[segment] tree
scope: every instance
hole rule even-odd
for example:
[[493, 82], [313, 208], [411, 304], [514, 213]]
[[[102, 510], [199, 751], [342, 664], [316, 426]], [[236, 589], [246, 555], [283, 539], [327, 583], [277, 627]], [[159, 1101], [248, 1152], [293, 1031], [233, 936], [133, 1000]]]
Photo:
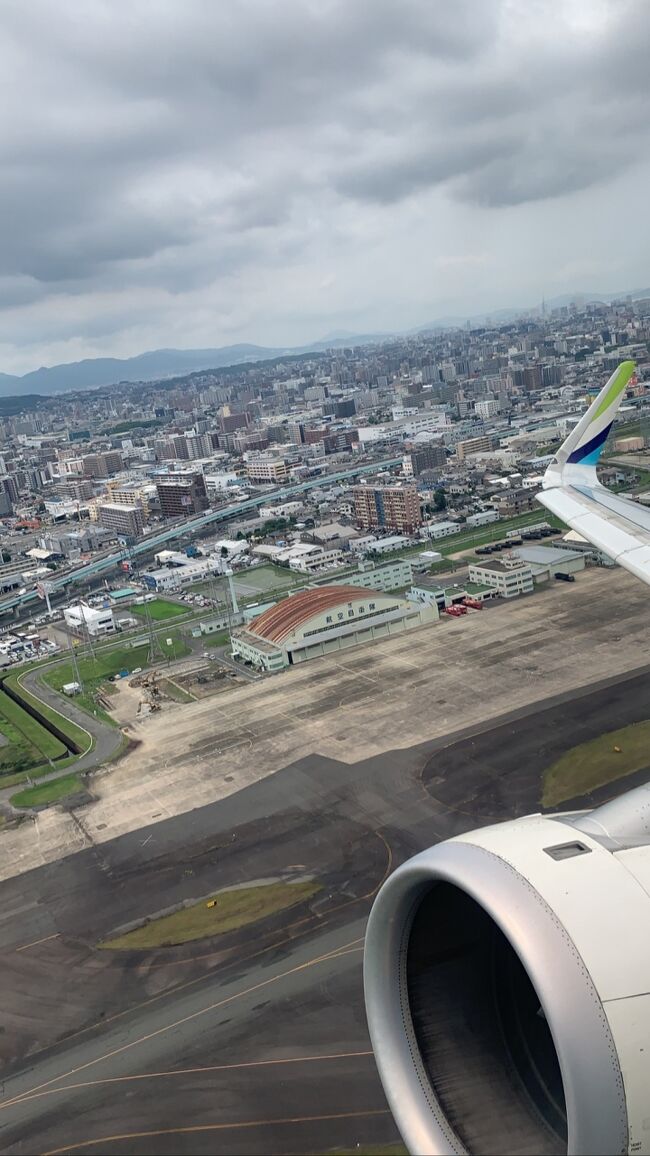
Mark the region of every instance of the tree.
[[437, 512], [446, 509], [447, 502], [445, 493], [443, 489], [437, 489], [434, 494], [434, 505]]
[[2, 553], [2, 562], [7, 563], [11, 561], [12, 557], [11, 553], [3, 548]]

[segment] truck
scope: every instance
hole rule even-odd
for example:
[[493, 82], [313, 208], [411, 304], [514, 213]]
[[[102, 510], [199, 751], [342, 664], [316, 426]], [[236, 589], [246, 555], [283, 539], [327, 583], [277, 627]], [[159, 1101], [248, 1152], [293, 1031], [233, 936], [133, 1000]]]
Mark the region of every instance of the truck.
[[463, 605], [468, 608], [476, 610], [483, 610], [483, 603], [479, 600], [468, 596], [463, 599]]
[[444, 613], [450, 616], [455, 617], [460, 617], [467, 614], [467, 609], [464, 605], [456, 604], [445, 608]]
[[555, 572], [554, 576], [556, 580], [559, 580], [567, 582], [575, 582], [575, 575], [565, 572]]

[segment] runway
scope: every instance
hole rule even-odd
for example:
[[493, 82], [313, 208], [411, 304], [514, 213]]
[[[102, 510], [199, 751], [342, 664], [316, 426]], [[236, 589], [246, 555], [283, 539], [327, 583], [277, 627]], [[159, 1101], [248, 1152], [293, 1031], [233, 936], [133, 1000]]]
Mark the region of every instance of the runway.
[[[647, 671], [521, 709], [484, 726], [350, 765], [312, 755], [220, 802], [121, 837], [0, 885], [0, 965], [3, 971], [0, 1047], [4, 1079], [0, 1100], [0, 1148], [3, 1153], [301, 1153], [397, 1143], [398, 1138], [375, 1071], [363, 1010], [361, 966], [365, 922], [374, 894], [393, 867], [415, 851], [476, 824], [537, 809], [540, 775], [550, 757], [594, 733], [646, 717], [650, 676]], [[125, 921], [212, 889], [296, 868], [318, 877], [324, 887], [313, 899], [247, 929], [184, 947], [115, 953], [96, 951], [97, 940]]]

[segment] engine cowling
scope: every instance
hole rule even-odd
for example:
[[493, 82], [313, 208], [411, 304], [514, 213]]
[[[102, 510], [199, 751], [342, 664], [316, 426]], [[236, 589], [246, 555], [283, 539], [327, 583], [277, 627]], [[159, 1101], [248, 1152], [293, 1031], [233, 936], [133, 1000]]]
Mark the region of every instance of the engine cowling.
[[396, 870], [377, 895], [367, 929], [363, 976], [369, 1028], [381, 1079], [398, 1127], [410, 1153], [580, 1154], [650, 1153], [650, 790], [642, 787], [597, 810], [576, 815], [531, 816], [465, 834], [426, 850]]

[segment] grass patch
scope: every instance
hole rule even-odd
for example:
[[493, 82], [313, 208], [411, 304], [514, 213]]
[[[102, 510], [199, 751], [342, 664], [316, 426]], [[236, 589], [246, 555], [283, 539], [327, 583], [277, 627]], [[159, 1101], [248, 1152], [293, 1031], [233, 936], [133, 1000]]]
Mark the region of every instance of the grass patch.
[[[570, 799], [580, 796], [650, 765], [650, 719], [605, 734], [570, 749], [544, 772], [542, 803], [547, 808]], [[620, 752], [615, 752], [614, 747], [620, 747]]]
[[161, 680], [159, 684], [159, 688], [167, 697], [176, 702], [181, 703], [187, 703], [197, 701], [192, 695], [171, 680]]
[[188, 614], [189, 607], [180, 606], [176, 603], [161, 599], [156, 600], [143, 604], [132, 605], [129, 609], [133, 614], [143, 617], [149, 616], [153, 620], [160, 621]]
[[[66, 747], [40, 723], [4, 692], [0, 696], [0, 729], [9, 740], [10, 746], [0, 748], [0, 767], [8, 763], [16, 770], [28, 769], [29, 765], [38, 765], [48, 758], [56, 759], [66, 754]], [[24, 759], [29, 760], [25, 766], [17, 766], [15, 761]]]
[[513, 530], [536, 524], [545, 523], [559, 531], [565, 531], [568, 527], [559, 519], [541, 507], [539, 511], [530, 511], [520, 516], [495, 522], [483, 527], [464, 532], [436, 541], [432, 539], [430, 548], [435, 549], [443, 553], [452, 553], [478, 545], [490, 544], [494, 542], [504, 540], [507, 532]]
[[15, 794], [9, 799], [12, 805], [18, 807], [30, 807], [55, 802], [79, 790], [81, 786], [81, 781], [78, 775], [73, 774], [58, 778]]
[[[132, 672], [135, 668], [149, 666], [150, 645], [149, 640], [135, 647], [120, 646], [96, 652], [96, 658], [86, 655], [77, 659], [78, 670], [84, 689], [71, 700], [89, 713], [112, 725], [116, 725], [114, 720], [97, 701], [97, 695], [105, 692], [107, 680], [122, 670]], [[71, 660], [60, 663], [43, 675], [44, 680], [51, 688], [60, 693], [65, 684], [75, 681], [76, 677]], [[190, 653], [190, 648], [178, 633], [168, 635], [172, 638], [172, 645], [167, 647], [165, 635], [159, 638], [163, 655], [172, 659], [182, 657]]]
[[63, 714], [58, 712], [44, 703], [19, 683], [19, 673], [13, 673], [5, 680], [23, 700], [34, 706], [42, 716], [50, 721], [85, 753], [92, 744], [92, 738], [88, 733]]
[[206, 647], [213, 647], [225, 645], [227, 644], [229, 637], [228, 631], [221, 631], [200, 637], [201, 644]]
[[153, 919], [144, 925], [118, 937], [100, 942], [98, 946], [104, 949], [143, 949], [170, 946], [226, 933], [271, 915], [310, 897], [320, 890], [320, 884], [309, 881], [294, 883], [281, 882], [220, 892], [215, 896], [216, 906], [209, 908], [205, 900], [172, 914]]

